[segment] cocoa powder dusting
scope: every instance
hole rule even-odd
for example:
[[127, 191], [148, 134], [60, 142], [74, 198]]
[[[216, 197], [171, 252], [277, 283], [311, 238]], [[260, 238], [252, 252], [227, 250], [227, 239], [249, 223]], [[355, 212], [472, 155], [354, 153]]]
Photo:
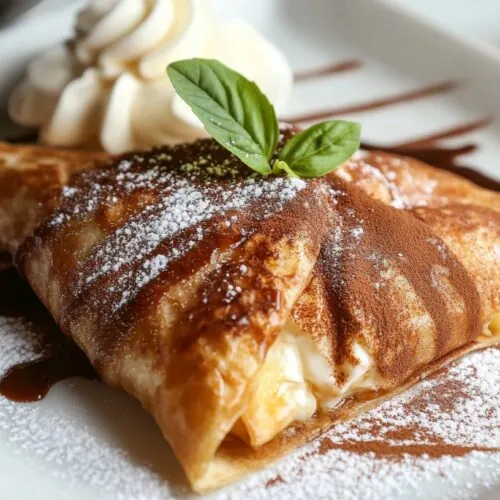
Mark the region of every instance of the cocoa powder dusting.
[[[488, 487], [495, 488], [500, 479], [500, 350], [496, 346], [471, 354], [442, 369], [399, 396], [388, 400], [379, 407], [364, 414], [354, 420], [338, 424], [317, 441], [308, 445], [294, 458], [287, 459], [273, 468], [266, 477], [280, 477], [283, 481], [268, 481], [266, 488], [272, 494], [285, 498], [307, 497], [348, 499], [373, 498], [379, 499], [404, 497], [419, 498], [435, 480], [440, 482], [440, 498], [466, 500]], [[253, 489], [241, 487], [238, 493], [251, 495]]]
[[[495, 405], [500, 395], [494, 388], [492, 393], [481, 387], [481, 378], [485, 375], [476, 365], [473, 360], [489, 353], [489, 358], [498, 359], [497, 347], [493, 347], [440, 370], [403, 396], [394, 405], [398, 410], [390, 409], [391, 403], [386, 403], [379, 409], [366, 414], [351, 423], [341, 424], [333, 433], [334, 437], [326, 436], [322, 438], [316, 453], [323, 456], [333, 450], [342, 450], [359, 454], [372, 453], [376, 458], [387, 457], [398, 459], [406, 455], [439, 458], [445, 456], [459, 457], [475, 451], [495, 453], [500, 452], [498, 437], [499, 412]], [[480, 422], [482, 433], [491, 431], [491, 440], [485, 435], [483, 440], [477, 436], [467, 434], [466, 424], [462, 427], [460, 419], [465, 417], [465, 412], [475, 411], [476, 426]], [[460, 439], [453, 439], [453, 433], [444, 432], [443, 422], [449, 422], [451, 418], [455, 434], [460, 434]], [[480, 399], [484, 400], [483, 408], [473, 409], [473, 402], [480, 403]], [[391, 417], [387, 418], [387, 408]]]
[[[425, 420], [429, 425], [421, 425], [416, 421], [410, 421], [403, 425], [388, 425], [383, 419], [371, 417], [367, 415], [361, 418], [361, 422], [354, 421], [351, 425], [359, 435], [363, 435], [362, 441], [352, 437], [335, 441], [326, 436], [321, 439], [317, 451], [318, 455], [324, 455], [333, 450], [340, 450], [360, 454], [370, 453], [377, 458], [388, 458], [399, 461], [404, 456], [439, 458], [444, 456], [461, 457], [475, 451], [494, 453], [500, 452], [500, 446], [496, 446], [495, 440], [489, 446], [461, 443], [451, 443], [443, 436], [433, 431], [432, 425], [439, 427], [442, 417], [453, 415], [460, 402], [465, 402], [477, 395], [477, 391], [471, 391], [471, 385], [462, 380], [448, 376], [455, 369], [446, 367], [430, 377], [427, 382], [436, 384], [440, 391], [418, 391], [411, 397], [401, 402], [402, 414], [411, 415], [416, 411], [425, 415]], [[497, 411], [487, 405], [482, 409], [485, 417], [483, 425], [486, 429], [490, 426], [497, 426]], [[469, 375], [477, 379], [480, 375], [474, 365], [469, 365]]]
[[280, 475], [275, 476], [277, 477], [272, 478], [266, 482], [266, 488], [270, 488], [277, 485], [281, 483], [286, 483]]
[[321, 439], [317, 454], [324, 455], [333, 450], [341, 450], [358, 454], [363, 454], [370, 453], [379, 458], [390, 458], [394, 460], [401, 459], [402, 456], [427, 456], [431, 458], [439, 458], [445, 456], [450, 456], [459, 457], [464, 456], [474, 451], [499, 452], [500, 448], [472, 447], [453, 445], [443, 443], [439, 444], [423, 444], [401, 445], [388, 444], [386, 441], [366, 441], [360, 442], [347, 440], [339, 443], [334, 443], [330, 438], [326, 437]]
[[[369, 343], [368, 347], [377, 359], [377, 366], [383, 377], [394, 385], [399, 384], [426, 364], [471, 341], [480, 334], [480, 299], [475, 284], [462, 264], [429, 227], [411, 214], [382, 204], [337, 178], [331, 177], [331, 185], [335, 207], [331, 232], [323, 244], [320, 260], [320, 270], [317, 277], [323, 284], [324, 293], [328, 298], [326, 323], [334, 325], [327, 337], [333, 346], [335, 364], [339, 365], [346, 361], [353, 361], [351, 351], [354, 342]], [[360, 331], [375, 329], [369, 340], [360, 338]], [[300, 324], [300, 316], [309, 314], [305, 308], [295, 313]], [[303, 320], [301, 325], [307, 329], [308, 322]], [[453, 300], [461, 306], [457, 309]]]

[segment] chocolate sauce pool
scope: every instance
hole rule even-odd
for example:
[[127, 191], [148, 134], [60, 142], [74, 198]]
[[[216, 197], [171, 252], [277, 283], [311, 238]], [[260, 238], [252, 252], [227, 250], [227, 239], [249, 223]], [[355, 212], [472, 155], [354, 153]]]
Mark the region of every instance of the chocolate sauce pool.
[[62, 334], [48, 312], [43, 306], [29, 286], [20, 278], [14, 268], [0, 271], [0, 316], [14, 318], [20, 318], [31, 323], [32, 327], [41, 337], [48, 353], [41, 359], [31, 362], [19, 364], [11, 368], [0, 381], [0, 394], [11, 400], [21, 402], [33, 402], [42, 399], [48, 392], [53, 385], [62, 380], [76, 376], [92, 379], [96, 378], [95, 373], [89, 362], [81, 350], [69, 339]]
[[491, 124], [492, 118], [486, 118], [480, 120], [468, 122], [438, 132], [419, 139], [393, 145], [384, 145], [369, 143], [362, 143], [361, 148], [368, 151], [381, 151], [394, 154], [411, 157], [429, 164], [437, 168], [451, 172], [467, 179], [482, 187], [495, 191], [500, 192], [500, 181], [495, 179], [472, 167], [463, 165], [459, 163], [462, 156], [478, 150], [477, 144], [469, 143], [461, 146], [447, 147], [440, 144], [440, 140], [458, 137], [486, 127]]

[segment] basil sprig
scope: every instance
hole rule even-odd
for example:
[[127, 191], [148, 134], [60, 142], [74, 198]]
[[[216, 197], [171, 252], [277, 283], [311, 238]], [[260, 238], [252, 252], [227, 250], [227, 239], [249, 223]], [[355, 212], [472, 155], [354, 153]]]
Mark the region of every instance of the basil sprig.
[[190, 107], [212, 137], [249, 167], [262, 175], [277, 174], [283, 171], [292, 176], [308, 178], [319, 177], [328, 173], [350, 158], [360, 146], [360, 125], [353, 122], [337, 120], [319, 123], [292, 137], [284, 146], [280, 152], [278, 158], [273, 160], [279, 140], [279, 125], [274, 108], [268, 99], [255, 84], [216, 60], [195, 58], [171, 63], [166, 70], [177, 93]]

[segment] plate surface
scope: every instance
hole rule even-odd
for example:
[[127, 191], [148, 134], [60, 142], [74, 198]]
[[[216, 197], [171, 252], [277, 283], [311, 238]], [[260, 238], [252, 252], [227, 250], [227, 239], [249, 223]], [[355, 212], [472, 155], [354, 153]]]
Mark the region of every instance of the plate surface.
[[[295, 69], [305, 70], [344, 60], [356, 59], [362, 62], [361, 68], [314, 80], [297, 82], [286, 116], [370, 101], [450, 80], [461, 82], [455, 90], [397, 105], [343, 116], [362, 122], [365, 141], [383, 143], [399, 142], [488, 117], [492, 119], [489, 126], [450, 140], [449, 144], [478, 143], [479, 149], [462, 160], [500, 179], [500, 138], [499, 120], [500, 56], [494, 51], [483, 50], [452, 35], [445, 34], [400, 10], [390, 2], [367, 0], [239, 0], [211, 0], [221, 16], [243, 16], [283, 48]], [[183, 498], [190, 496], [180, 468], [152, 419], [130, 397], [97, 383], [76, 379], [57, 385], [44, 400], [35, 404], [15, 404], [0, 398], [0, 485], [10, 499], [57, 499], [128, 498], [132, 499]], [[318, 449], [318, 443], [314, 443], [275, 466], [217, 494], [212, 498], [373, 498], [396, 499], [424, 498], [449, 499], [478, 497], [491, 500], [500, 496], [500, 457], [476, 453], [444, 462], [437, 468], [421, 464], [413, 470], [403, 464], [398, 468], [381, 466], [375, 473], [364, 459], [341, 465], [346, 456], [332, 451], [319, 456], [304, 466], [304, 457]], [[0, 32], [0, 100], [4, 99], [29, 57], [68, 35], [75, 5], [53, 0], [64, 8], [46, 9], [24, 19], [15, 29]], [[37, 346], [28, 324], [0, 317], [0, 372], [19, 361], [36, 355]], [[498, 398], [500, 381], [498, 372], [478, 374], [493, 379], [493, 390]], [[360, 470], [354, 485], [346, 481], [345, 466]], [[500, 431], [494, 428], [490, 436], [492, 446], [500, 447]], [[2, 131], [6, 133], [8, 126], [4, 121]]]

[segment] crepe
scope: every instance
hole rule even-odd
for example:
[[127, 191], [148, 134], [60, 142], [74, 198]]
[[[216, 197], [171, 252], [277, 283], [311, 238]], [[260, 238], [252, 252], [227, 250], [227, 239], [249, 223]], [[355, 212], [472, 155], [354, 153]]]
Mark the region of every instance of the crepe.
[[[9, 250], [12, 254], [18, 246], [28, 235], [44, 215], [50, 211], [57, 199], [57, 190], [68, 181], [70, 175], [91, 166], [97, 161], [108, 159], [107, 155], [101, 152], [57, 150], [38, 146], [14, 145], [0, 142], [0, 253]], [[8, 208], [8, 212], [3, 211]]]
[[[194, 490], [201, 492], [217, 488], [269, 463], [342, 419], [350, 418], [406, 388], [416, 380], [464, 353], [500, 341], [499, 255], [500, 233], [499, 196], [460, 179], [407, 159], [374, 154], [350, 161], [328, 177], [311, 181], [273, 177], [265, 178], [251, 173], [211, 139], [127, 156], [59, 180], [61, 188], [49, 196], [24, 189], [22, 168], [24, 149], [18, 148], [19, 187], [0, 196], [1, 244], [12, 252], [17, 266], [65, 332], [80, 345], [104, 381], [134, 395], [154, 417], [178, 457]], [[18, 206], [36, 207], [26, 217]]]

